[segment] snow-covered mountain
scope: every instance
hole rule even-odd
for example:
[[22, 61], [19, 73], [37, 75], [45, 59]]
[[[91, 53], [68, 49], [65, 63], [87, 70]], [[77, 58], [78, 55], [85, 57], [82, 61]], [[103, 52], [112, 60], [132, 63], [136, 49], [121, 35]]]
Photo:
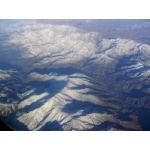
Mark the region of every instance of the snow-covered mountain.
[[7, 30], [7, 34], [0, 33], [1, 42], [0, 47], [0, 112], [1, 118], [15, 130], [144, 130], [143, 123], [143, 111], [149, 111], [150, 107], [150, 46], [148, 45], [125, 39], [105, 39], [101, 37], [100, 33], [92, 32], [87, 32], [72, 26], [62, 25], [55, 25], [43, 24], [32, 22], [27, 24], [27, 22], [15, 25]]

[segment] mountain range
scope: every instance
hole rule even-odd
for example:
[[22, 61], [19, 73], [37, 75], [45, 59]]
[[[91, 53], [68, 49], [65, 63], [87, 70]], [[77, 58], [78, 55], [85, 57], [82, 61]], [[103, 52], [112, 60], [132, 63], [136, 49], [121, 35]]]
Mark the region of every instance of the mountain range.
[[[6, 30], [0, 30], [0, 41], [1, 39], [0, 49], [0, 118], [10, 127], [14, 130], [60, 130], [87, 130], [136, 130], [150, 130], [150, 68], [150, 45], [139, 41], [128, 39], [124, 39], [120, 37], [116, 38], [106, 38], [100, 32], [87, 30], [74, 25], [62, 24], [52, 24], [34, 20], [28, 21], [24, 21], [12, 23], [11, 26], [3, 27]], [[135, 24], [133, 28], [144, 28], [142, 27]], [[86, 23], [91, 25], [91, 21], [87, 20]], [[148, 22], [144, 27], [149, 27]]]

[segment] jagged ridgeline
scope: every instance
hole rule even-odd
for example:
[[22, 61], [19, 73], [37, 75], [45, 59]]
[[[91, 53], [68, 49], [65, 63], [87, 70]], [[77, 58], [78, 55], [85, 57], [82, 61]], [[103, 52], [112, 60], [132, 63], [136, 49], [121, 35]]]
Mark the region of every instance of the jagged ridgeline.
[[150, 54], [150, 46], [130, 40], [117, 38], [118, 39], [108, 39], [101, 37], [101, 34], [97, 32], [88, 32], [82, 29], [67, 25], [54, 25], [38, 23], [34, 21], [23, 21], [20, 23], [15, 23], [11, 26], [8, 25], [4, 30], [0, 30], [0, 118], [14, 130], [102, 130], [150, 130]]

